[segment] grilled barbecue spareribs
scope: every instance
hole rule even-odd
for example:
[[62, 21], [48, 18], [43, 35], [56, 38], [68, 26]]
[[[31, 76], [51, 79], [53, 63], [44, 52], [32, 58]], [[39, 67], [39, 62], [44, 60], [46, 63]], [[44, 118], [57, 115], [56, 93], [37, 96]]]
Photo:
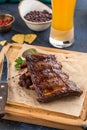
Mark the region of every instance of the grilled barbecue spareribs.
[[69, 80], [69, 76], [65, 73], [62, 71], [62, 67], [61, 63], [57, 61], [55, 56], [53, 55], [41, 54], [39, 53], [37, 54], [28, 55], [26, 58], [28, 71], [29, 71], [31, 75], [31, 79], [36, 92], [37, 92], [38, 97], [38, 101], [43, 102], [47, 102], [52, 100], [53, 99], [59, 98], [67, 96], [72, 96], [72, 95], [76, 96], [80, 96], [82, 93], [82, 89], [81, 91], [73, 81]]
[[30, 73], [28, 72], [27, 72], [23, 74], [19, 77], [19, 82], [18, 83], [21, 87], [25, 87], [25, 88], [29, 89], [32, 84], [31, 77]]

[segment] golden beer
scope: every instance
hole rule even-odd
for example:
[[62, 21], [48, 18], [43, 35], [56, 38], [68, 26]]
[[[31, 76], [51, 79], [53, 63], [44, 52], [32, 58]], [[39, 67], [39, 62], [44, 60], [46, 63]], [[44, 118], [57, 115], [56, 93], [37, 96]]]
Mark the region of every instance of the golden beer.
[[[52, 0], [52, 23], [51, 28], [50, 39], [50, 43], [55, 46], [60, 48], [67, 47], [71, 45], [74, 38], [74, 13], [76, 2], [76, 0]], [[57, 42], [58, 40], [58, 44]]]

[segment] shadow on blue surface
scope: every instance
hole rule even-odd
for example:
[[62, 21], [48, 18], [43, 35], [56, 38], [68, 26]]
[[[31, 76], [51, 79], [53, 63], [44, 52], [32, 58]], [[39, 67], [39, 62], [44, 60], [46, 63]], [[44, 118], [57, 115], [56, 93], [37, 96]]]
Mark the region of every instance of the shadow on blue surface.
[[0, 120], [0, 130], [58, 130], [60, 129], [50, 128], [37, 125], [27, 124], [20, 122], [11, 121], [5, 120]]

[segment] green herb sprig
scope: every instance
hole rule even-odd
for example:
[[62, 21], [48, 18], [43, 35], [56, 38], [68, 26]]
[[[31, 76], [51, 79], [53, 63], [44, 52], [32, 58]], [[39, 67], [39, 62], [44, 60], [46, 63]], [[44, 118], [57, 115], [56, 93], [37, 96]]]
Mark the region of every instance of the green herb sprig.
[[[32, 48], [29, 49], [23, 52], [22, 57], [26, 58], [27, 55], [36, 54], [38, 53], [36, 49]], [[24, 60], [20, 57], [18, 57], [15, 61], [15, 68], [16, 70], [20, 70], [20, 65], [24, 63], [26, 61]]]
[[20, 64], [22, 64], [26, 61], [24, 60], [20, 57], [18, 57], [15, 61], [15, 68], [16, 70], [20, 70]]

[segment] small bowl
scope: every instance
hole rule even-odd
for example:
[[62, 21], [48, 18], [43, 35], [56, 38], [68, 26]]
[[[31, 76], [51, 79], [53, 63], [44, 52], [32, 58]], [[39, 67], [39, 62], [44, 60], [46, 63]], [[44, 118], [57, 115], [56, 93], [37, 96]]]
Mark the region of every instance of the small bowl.
[[5, 20], [11, 19], [11, 21], [6, 25], [0, 25], [0, 32], [6, 32], [10, 30], [14, 21], [15, 21], [15, 19], [12, 15], [8, 14], [0, 14], [0, 20], [7, 21]]
[[31, 30], [38, 31], [42, 31], [48, 28], [51, 24], [51, 21], [53, 20], [51, 20], [44, 22], [32, 22], [25, 19], [24, 16], [31, 11], [35, 11], [33, 10], [40, 11], [46, 10], [50, 13], [52, 13], [52, 10], [47, 6], [41, 2], [36, 0], [22, 0], [19, 4], [18, 8], [19, 12], [19, 13], [21, 17], [25, 23]]

